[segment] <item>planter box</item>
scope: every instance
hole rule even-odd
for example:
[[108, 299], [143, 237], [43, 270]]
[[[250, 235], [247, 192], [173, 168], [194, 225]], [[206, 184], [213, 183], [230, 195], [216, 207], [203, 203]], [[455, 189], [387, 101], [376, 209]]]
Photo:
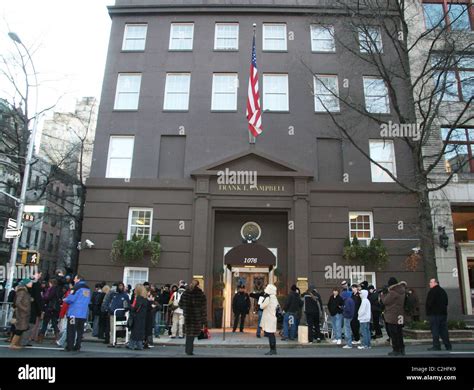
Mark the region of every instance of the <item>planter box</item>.
[[[432, 339], [431, 331], [427, 330], [415, 330], [403, 328], [403, 332], [404, 336], [409, 337], [416, 340], [425, 339]], [[473, 334], [472, 330], [467, 329], [465, 330], [449, 330], [449, 335], [450, 339], [461, 339], [472, 338]]]

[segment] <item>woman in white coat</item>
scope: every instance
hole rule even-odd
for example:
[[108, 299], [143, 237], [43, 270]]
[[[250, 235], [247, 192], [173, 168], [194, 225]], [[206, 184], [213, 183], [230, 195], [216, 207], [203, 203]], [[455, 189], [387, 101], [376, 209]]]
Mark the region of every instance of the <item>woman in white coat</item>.
[[269, 340], [270, 347], [270, 351], [264, 355], [276, 355], [276, 342], [275, 333], [277, 330], [277, 324], [276, 311], [279, 304], [276, 296], [277, 290], [275, 286], [270, 284], [264, 289], [265, 295], [259, 298], [259, 305], [261, 309], [263, 309], [262, 317], [260, 325], [264, 332], [265, 336], [267, 336]]

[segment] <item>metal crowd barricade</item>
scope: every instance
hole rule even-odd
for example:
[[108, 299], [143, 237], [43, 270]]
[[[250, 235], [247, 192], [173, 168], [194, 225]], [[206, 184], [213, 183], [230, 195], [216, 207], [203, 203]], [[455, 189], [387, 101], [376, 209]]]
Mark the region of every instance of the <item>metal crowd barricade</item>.
[[159, 335], [163, 335], [169, 327], [170, 320], [169, 315], [168, 304], [164, 304], [163, 303], [162, 308], [161, 318], [159, 326]]
[[[129, 340], [129, 331], [127, 327], [128, 318], [129, 316], [129, 312], [122, 308], [123, 309], [116, 309], [114, 312], [114, 325], [111, 330], [112, 332], [112, 346], [120, 345], [124, 345], [128, 344]], [[125, 337], [120, 337], [125, 340], [118, 344], [117, 337], [117, 331], [125, 332]], [[122, 312], [122, 315], [118, 316], [118, 312]], [[124, 318], [119, 321], [116, 319], [118, 318]]]
[[0, 319], [0, 327], [4, 330], [8, 330], [10, 326], [10, 324], [13, 314], [13, 304], [10, 302], [6, 303], [2, 302], [1, 304]]

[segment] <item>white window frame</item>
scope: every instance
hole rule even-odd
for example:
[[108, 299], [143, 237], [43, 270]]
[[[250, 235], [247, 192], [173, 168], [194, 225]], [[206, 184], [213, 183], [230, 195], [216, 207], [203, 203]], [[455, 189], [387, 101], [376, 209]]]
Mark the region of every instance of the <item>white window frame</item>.
[[[107, 159], [106, 176], [106, 178], [117, 178], [126, 179], [131, 177], [131, 173], [133, 165], [134, 146], [135, 136], [119, 135], [111, 135], [109, 138], [109, 143]], [[130, 160], [130, 170], [129, 174], [122, 177], [118, 177], [110, 176], [109, 170], [110, 170], [111, 153], [112, 143], [112, 139], [116, 139], [119, 138], [130, 138], [133, 140], [132, 145], [132, 150], [131, 157], [111, 157], [114, 159], [123, 159]]]
[[[146, 271], [147, 277], [145, 281], [149, 281], [149, 268], [145, 267], [124, 267], [123, 282], [125, 285], [126, 286], [131, 283], [129, 283], [128, 275], [129, 271]], [[135, 287], [135, 285], [131, 285], [133, 290]]]
[[[377, 288], [376, 279], [376, 272], [355, 272], [350, 271], [350, 285], [355, 284], [359, 284], [362, 282], [367, 280], [366, 276], [370, 275], [372, 279], [372, 282], [369, 282], [369, 285], [373, 285], [376, 289]], [[361, 279], [357, 278], [357, 279], [354, 277], [359, 275], [363, 276], [362, 277]]]
[[[286, 23], [263, 23], [262, 32], [262, 51], [279, 52], [286, 52], [288, 47], [287, 40], [287, 27]], [[283, 26], [284, 28], [284, 48], [280, 49], [275, 49], [267, 48], [267, 47], [266, 43], [268, 38], [267, 36], [266, 27], [268, 26]]]
[[[286, 73], [265, 73], [267, 74], [263, 74], [263, 110], [269, 112], [289, 112], [289, 75]], [[285, 94], [286, 96], [286, 108], [277, 110], [271, 109], [269, 109], [267, 105], [268, 105], [266, 98], [267, 95], [274, 94], [278, 94], [276, 93], [271, 93], [269, 94], [266, 90], [265, 86], [266, 82], [266, 78], [273, 77], [277, 77], [275, 76], [279, 76], [281, 77], [285, 76], [286, 78], [286, 93], [277, 93], [281, 95]]]
[[[364, 100], [365, 108], [369, 113], [380, 114], [390, 114], [390, 100], [388, 92], [388, 88], [384, 80], [378, 77], [367, 76], [363, 76], [363, 84]], [[384, 83], [386, 95], [367, 95], [367, 91], [365, 83], [366, 83], [366, 80], [380, 80]], [[385, 103], [386, 111], [371, 111], [368, 106], [367, 103], [367, 97], [378, 97], [380, 98], [384, 97], [385, 99]]]
[[[122, 45], [122, 51], [141, 52], [145, 50], [147, 38], [148, 28], [148, 24], [146, 23], [128, 23], [126, 24], [125, 24], [123, 40]], [[128, 38], [127, 36], [128, 28], [131, 26], [136, 27], [140, 26], [145, 28], [145, 34], [144, 38]], [[127, 50], [126, 45], [129, 40], [139, 41], [143, 41], [143, 48], [141, 49], [128, 49]]]
[[152, 236], [153, 222], [153, 208], [137, 207], [130, 207], [129, 210], [127, 225], [127, 240], [131, 240], [132, 238], [131, 230], [132, 226], [131, 224], [133, 212], [136, 211], [141, 212], [139, 211], [147, 212], [151, 212], [150, 219], [150, 230], [148, 239], [151, 241]]
[[[212, 95], [211, 110], [214, 111], [236, 111], [237, 109], [238, 84], [239, 80], [238, 79], [238, 73], [213, 73], [212, 91]], [[231, 92], [227, 93], [223, 92], [215, 92], [215, 83], [216, 77], [221, 76], [233, 76], [236, 78], [233, 82], [233, 86], [234, 90], [232, 92], [234, 96], [233, 107], [230, 107], [222, 109], [215, 107], [215, 102], [219, 100], [216, 94], [231, 94]]]
[[[172, 22], [170, 25], [170, 30], [169, 47], [169, 51], [192, 51], [193, 49], [194, 37], [194, 22]], [[191, 42], [190, 48], [182, 49], [177, 48], [173, 48], [173, 43], [175, 40], [182, 39], [189, 39], [189, 38], [175, 38], [173, 37], [174, 27], [177, 26], [191, 26], [191, 36], [190, 40]]]
[[[335, 36], [334, 37], [335, 31], [334, 26], [332, 25], [312, 24], [310, 27], [310, 32], [311, 48], [312, 52], [317, 53], [335, 53], [336, 51]], [[314, 35], [314, 31], [318, 28], [318, 29], [321, 28], [329, 31], [330, 34], [332, 39], [331, 38], [333, 49], [331, 50], [323, 50], [319, 48], [316, 47], [316, 43], [320, 41], [330, 41], [327, 39], [315, 39], [313, 33]]]
[[[370, 237], [368, 238], [361, 238], [357, 237], [359, 242], [363, 241], [367, 241], [366, 242], [368, 246], [370, 242], [373, 239], [374, 235], [374, 225], [373, 214], [372, 212], [362, 211], [350, 211], [348, 215], [349, 236], [352, 243], [353, 237], [351, 225], [351, 215], [355, 214], [360, 215], [369, 216], [370, 232]], [[362, 230], [365, 231], [367, 230]]]
[[[330, 112], [340, 112], [339, 89], [339, 84], [338, 75], [333, 75], [319, 74], [313, 77], [314, 99], [314, 108], [315, 112], [321, 113]], [[336, 80], [336, 97], [329, 91], [325, 90], [321, 96], [330, 96], [336, 100], [337, 104], [337, 109], [331, 110], [326, 110], [323, 106], [320, 111], [317, 106], [318, 102], [319, 102], [317, 92], [317, 82], [323, 82], [317, 79], [323, 79], [326, 78], [331, 78]]]
[[[134, 110], [132, 111], [138, 110], [139, 105], [140, 93], [142, 77], [142, 73], [119, 73], [117, 77], [116, 87], [116, 91], [114, 105], [114, 110], [123, 110], [125, 111], [130, 110]], [[138, 91], [128, 92], [121, 92], [119, 89], [120, 81], [121, 77], [125, 77], [127, 76], [131, 76], [140, 78], [138, 85]], [[118, 107], [119, 98], [120, 94], [133, 94], [137, 95], [136, 104], [135, 106], [131, 107]]]
[[[393, 170], [390, 170], [393, 176], [397, 177], [396, 161], [395, 148], [393, 140], [369, 139], [369, 154], [372, 159], [386, 168], [386, 164], [392, 164]], [[386, 160], [380, 161], [376, 160], [372, 155], [372, 150], [371, 145], [376, 144], [383, 144], [386, 146], [388, 145], [391, 149], [393, 160]], [[371, 162], [371, 179], [373, 183], [387, 183], [394, 182], [394, 180], [378, 167], [378, 166]], [[374, 180], [374, 176], [377, 174], [376, 170], [380, 170], [384, 174], [385, 180]]]
[[[379, 26], [368, 26], [360, 29], [359, 27], [358, 35], [359, 47], [360, 53], [367, 54], [374, 53], [378, 53], [383, 54], [383, 48], [382, 31]], [[377, 38], [375, 41], [375, 48], [373, 45], [370, 34], [372, 32], [369, 30], [377, 30]], [[364, 29], [368, 30], [369, 35], [368, 37]], [[363, 45], [367, 44], [367, 48]], [[368, 38], [370, 39], [364, 39]]]
[[[163, 110], [168, 111], [188, 111], [189, 109], [190, 91], [191, 77], [191, 73], [185, 73], [187, 72], [179, 73], [173, 73], [171, 72], [166, 74], [164, 95]], [[187, 98], [186, 107], [180, 108], [169, 108], [167, 107], [168, 101], [168, 94], [177, 93], [183, 94], [184, 92], [169, 91], [168, 76], [177, 76], [180, 75], [184, 76], [185, 75], [190, 77], [188, 77], [188, 81]]]
[[[240, 32], [239, 23], [237, 22], [217, 22], [215, 25], [215, 33], [214, 46], [214, 50], [219, 51], [238, 51], [239, 47], [239, 30]], [[219, 39], [227, 39], [225, 38], [220, 38], [218, 35], [218, 27], [221, 26], [226, 26], [224, 25], [229, 25], [236, 26], [237, 28], [236, 44], [235, 47], [218, 47], [218, 43]]]

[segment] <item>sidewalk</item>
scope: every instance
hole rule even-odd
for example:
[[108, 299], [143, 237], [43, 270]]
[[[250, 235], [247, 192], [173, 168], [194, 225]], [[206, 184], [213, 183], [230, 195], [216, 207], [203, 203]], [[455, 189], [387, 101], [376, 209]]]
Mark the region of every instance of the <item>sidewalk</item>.
[[[226, 329], [224, 341], [222, 329], [210, 329], [211, 338], [206, 340], [195, 340], [195, 347], [223, 347], [227, 348], [231, 347], [244, 348], [257, 348], [268, 347], [268, 339], [265, 337], [258, 339], [255, 334], [255, 330], [247, 330], [243, 333], [237, 332], [233, 334], [231, 329]], [[338, 345], [334, 344], [329, 340], [324, 340], [320, 343], [308, 344], [301, 344], [296, 341], [281, 341], [281, 337], [277, 336], [278, 348], [340, 348], [346, 344]], [[154, 345], [163, 346], [184, 346], [186, 340], [177, 338], [173, 339], [163, 335], [158, 338], [154, 338]], [[406, 345], [432, 345], [432, 339], [414, 340], [405, 338], [404, 341]], [[386, 341], [386, 335], [385, 337], [370, 341], [373, 346], [390, 346]], [[84, 334], [84, 341], [89, 342], [103, 342], [93, 336], [89, 332]], [[458, 339], [451, 340], [453, 344], [469, 342], [474, 342], [474, 338]]]

